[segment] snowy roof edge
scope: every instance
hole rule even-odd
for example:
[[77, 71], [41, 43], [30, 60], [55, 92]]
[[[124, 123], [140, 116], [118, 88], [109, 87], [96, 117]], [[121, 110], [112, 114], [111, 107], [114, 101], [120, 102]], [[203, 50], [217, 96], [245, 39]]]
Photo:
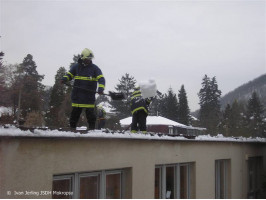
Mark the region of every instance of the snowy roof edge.
[[266, 143], [266, 138], [247, 138], [241, 137], [237, 139], [230, 137], [228, 138], [221, 135], [216, 136], [204, 135], [197, 136], [195, 139], [188, 139], [182, 136], [174, 136], [176, 137], [165, 135], [160, 135], [160, 136], [156, 134], [152, 135], [148, 134], [141, 134], [131, 133], [128, 131], [124, 133], [105, 133], [99, 130], [90, 131], [85, 134], [70, 132], [54, 130], [53, 131], [49, 130], [34, 130], [34, 133], [27, 131], [23, 131], [19, 129], [15, 128], [11, 128], [7, 129], [0, 128], [0, 137], [28, 138], [56, 138], [60, 139], [65, 138], [73, 138], [77, 139], [81, 138], [94, 139], [122, 139], [145, 140], [154, 140], [177, 141], [187, 141], [194, 142], [192, 141], [203, 142], [225, 142], [248, 143]]

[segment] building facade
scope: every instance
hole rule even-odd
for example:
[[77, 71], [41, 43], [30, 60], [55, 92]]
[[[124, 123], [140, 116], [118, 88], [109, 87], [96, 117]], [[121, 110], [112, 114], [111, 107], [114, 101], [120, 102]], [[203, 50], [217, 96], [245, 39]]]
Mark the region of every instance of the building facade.
[[152, 137], [134, 138], [113, 137], [99, 133], [99, 137], [83, 137], [59, 136], [55, 137], [51, 136], [0, 136], [0, 198], [120, 198], [148, 199], [159, 198], [199, 198], [203, 199], [214, 198], [265, 198], [263, 188], [265, 169], [266, 147], [265, 142], [246, 142], [189, 140], [152, 139]]

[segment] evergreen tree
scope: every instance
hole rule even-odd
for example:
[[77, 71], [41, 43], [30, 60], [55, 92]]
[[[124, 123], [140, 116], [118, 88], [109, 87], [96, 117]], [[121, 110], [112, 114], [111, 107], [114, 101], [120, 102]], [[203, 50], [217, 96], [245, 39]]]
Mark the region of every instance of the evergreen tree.
[[[66, 91], [65, 92], [65, 96], [64, 94], [63, 100], [59, 107], [58, 116], [60, 116], [60, 126], [68, 126], [69, 124], [69, 117], [71, 113], [72, 109], [71, 104], [71, 94], [72, 88], [70, 87], [65, 87]], [[72, 66], [72, 65], [77, 64], [80, 56], [79, 54], [73, 56], [72, 61], [69, 66], [69, 70]], [[82, 120], [84, 117], [84, 111], [81, 115], [80, 119], [82, 119], [79, 121], [84, 121], [82, 125], [87, 125], [85, 121], [86, 120]], [[60, 72], [60, 75], [58, 75], [58, 79], [60, 76], [60, 79], [66, 74], [62, 75], [61, 73], [63, 72]], [[80, 123], [77, 125], [80, 126]]]
[[110, 104], [114, 107], [114, 111], [117, 112], [120, 119], [131, 116], [130, 105], [130, 96], [136, 86], [136, 81], [134, 77], [129, 75], [127, 72], [119, 81], [119, 84], [116, 85], [115, 89], [119, 92], [125, 93], [126, 99], [121, 102], [122, 101], [117, 101], [111, 100]]
[[198, 94], [200, 101], [200, 107], [199, 116], [200, 122], [203, 127], [207, 128], [208, 132], [212, 134], [217, 133], [220, 119], [220, 102], [221, 92], [218, 88], [218, 85], [215, 77], [214, 76], [211, 80], [207, 75], [205, 75], [202, 82], [202, 88], [201, 88], [199, 93]]
[[21, 86], [21, 102], [22, 116], [25, 117], [28, 112], [33, 111], [41, 111], [42, 107], [42, 92], [44, 88], [44, 87], [41, 83], [44, 77], [44, 75], [39, 75], [37, 71], [37, 66], [34, 60], [32, 55], [28, 54], [20, 65], [18, 70], [19, 76], [18, 80], [17, 81]]
[[69, 68], [71, 68], [71, 66], [77, 63], [78, 63], [78, 59], [82, 56], [79, 54], [78, 55], [74, 55], [73, 58], [73, 62], [71, 62]]
[[227, 104], [227, 105], [223, 113], [223, 117], [221, 125], [222, 125], [222, 132], [223, 132], [225, 136], [229, 136], [231, 132], [231, 124], [230, 122], [232, 113], [232, 109], [230, 105], [231, 104]]
[[171, 120], [176, 121], [178, 120], [178, 114], [177, 116], [178, 110], [178, 103], [176, 95], [173, 91], [172, 88], [169, 88], [168, 92], [165, 96], [162, 103], [162, 116]]
[[182, 85], [180, 91], [179, 89], [178, 98], [178, 103], [179, 101], [178, 108], [178, 114], [177, 112], [178, 118], [178, 122], [179, 122], [186, 125], [190, 125], [191, 119], [190, 114], [190, 110], [188, 104], [187, 95], [185, 90], [184, 85]]
[[237, 102], [239, 101], [235, 100], [232, 105], [228, 104], [223, 112], [223, 117], [221, 121], [221, 129], [220, 131], [226, 136], [235, 136], [233, 137], [245, 136], [246, 132], [244, 126], [244, 120], [243, 115], [245, 111], [243, 105]]
[[261, 136], [265, 136], [265, 126], [263, 120], [264, 109], [256, 92], [253, 92], [251, 97], [248, 102], [247, 106], [246, 117], [246, 127], [249, 132], [250, 136], [257, 137]]
[[163, 108], [163, 101], [165, 97], [161, 92], [157, 92], [157, 95], [153, 98], [149, 107], [149, 115], [152, 116], [162, 116]]
[[66, 116], [64, 115], [59, 115], [60, 107], [62, 104], [64, 100], [65, 96], [67, 92], [67, 86], [63, 84], [61, 84], [61, 78], [66, 74], [66, 70], [64, 67], [60, 67], [58, 70], [56, 75], [55, 76], [55, 82], [53, 87], [52, 88], [50, 98], [50, 107], [49, 111], [46, 116], [46, 122], [48, 126], [63, 126], [66, 124], [64, 123]]

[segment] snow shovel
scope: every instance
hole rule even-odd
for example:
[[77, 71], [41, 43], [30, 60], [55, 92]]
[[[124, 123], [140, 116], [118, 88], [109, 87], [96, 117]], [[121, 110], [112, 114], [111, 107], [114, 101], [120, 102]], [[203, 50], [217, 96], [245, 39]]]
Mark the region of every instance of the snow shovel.
[[[123, 93], [119, 93], [111, 92], [109, 90], [109, 94], [104, 94], [106, 93], [100, 94], [103, 95], [110, 96], [112, 100], [121, 100], [125, 99], [125, 95]], [[82, 89], [83, 90], [94, 93], [98, 93], [98, 94], [100, 93], [93, 90], [91, 90], [84, 88], [76, 86], [73, 86], [69, 84], [66, 84], [66, 85], [71, 87], [74, 88]]]

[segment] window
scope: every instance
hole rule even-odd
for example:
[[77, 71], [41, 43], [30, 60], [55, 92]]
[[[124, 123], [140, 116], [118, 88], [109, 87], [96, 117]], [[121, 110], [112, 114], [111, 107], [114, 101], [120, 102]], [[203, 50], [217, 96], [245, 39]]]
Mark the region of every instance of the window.
[[169, 131], [169, 134], [174, 134], [174, 127], [172, 126], [168, 126], [169, 130], [168, 128]]
[[121, 173], [111, 173], [106, 175], [106, 198], [109, 199], [116, 199], [121, 198]]
[[164, 165], [160, 165], [156, 166], [155, 171], [155, 193], [154, 195], [155, 199], [163, 198], [164, 199], [188, 198], [192, 198], [192, 194], [194, 194], [193, 189], [194, 191], [194, 177], [193, 180], [191, 178], [193, 174], [194, 168], [194, 164], [192, 163], [180, 163], [182, 164]]
[[100, 178], [101, 174], [99, 173], [93, 173], [89, 174], [83, 174], [79, 176], [79, 198], [84, 199], [96, 199], [100, 198]]
[[262, 187], [262, 178], [263, 161], [262, 157], [249, 157], [248, 162], [248, 194], [247, 198], [251, 198], [253, 199], [258, 198], [262, 198], [261, 194], [259, 193], [263, 190]]
[[215, 196], [217, 199], [221, 199], [230, 198], [229, 192], [230, 184], [229, 178], [230, 176], [230, 160], [216, 160], [215, 163]]
[[[112, 199], [123, 198], [123, 186], [124, 182], [126, 183], [123, 178], [124, 172], [129, 170], [125, 169], [126, 170], [121, 170], [107, 171], [105, 170], [97, 172], [81, 173], [75, 173], [72, 175], [54, 176], [53, 183], [53, 198], [70, 198], [91, 199], [96, 199], [103, 198]], [[130, 174], [127, 171], [126, 174]]]
[[[73, 192], [73, 176], [71, 175], [61, 176], [54, 177], [52, 191], [52, 197], [53, 199], [72, 198]], [[68, 195], [65, 194], [67, 193]]]

